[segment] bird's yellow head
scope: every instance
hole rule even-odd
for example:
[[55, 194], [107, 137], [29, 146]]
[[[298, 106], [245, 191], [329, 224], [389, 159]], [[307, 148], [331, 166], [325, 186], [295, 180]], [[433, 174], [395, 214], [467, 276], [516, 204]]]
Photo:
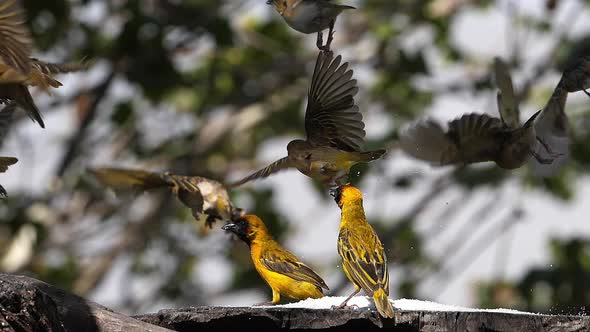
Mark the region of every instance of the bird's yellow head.
[[285, 12], [288, 8], [289, 2], [293, 0], [267, 0], [267, 4], [273, 6], [278, 13], [282, 16], [283, 16]]
[[269, 236], [268, 231], [263, 221], [258, 217], [254, 215], [245, 215], [238, 219], [235, 223], [231, 223], [227, 224], [222, 227], [223, 230], [231, 232], [235, 234], [243, 241], [250, 245], [252, 241], [256, 239], [261, 237], [265, 237]]
[[345, 203], [349, 203], [358, 201], [362, 202], [363, 197], [361, 191], [357, 188], [349, 184], [345, 184], [347, 185], [340, 186], [332, 190], [331, 193], [339, 207], [342, 207]]

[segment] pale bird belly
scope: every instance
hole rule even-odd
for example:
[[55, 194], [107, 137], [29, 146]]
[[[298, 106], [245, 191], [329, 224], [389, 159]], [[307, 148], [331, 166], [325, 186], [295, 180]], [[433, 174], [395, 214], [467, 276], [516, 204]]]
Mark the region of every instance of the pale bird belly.
[[318, 32], [328, 28], [330, 20], [322, 17], [320, 8], [314, 2], [301, 2], [296, 8], [292, 10], [291, 15], [286, 15], [285, 18], [289, 26], [298, 31], [304, 33], [309, 34]]

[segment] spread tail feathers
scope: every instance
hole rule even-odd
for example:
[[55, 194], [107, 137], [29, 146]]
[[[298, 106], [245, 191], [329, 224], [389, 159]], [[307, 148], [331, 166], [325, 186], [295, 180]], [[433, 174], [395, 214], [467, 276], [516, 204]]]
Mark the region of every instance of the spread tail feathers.
[[426, 161], [436, 165], [441, 165], [442, 156], [444, 151], [450, 150], [453, 146], [443, 129], [438, 123], [431, 119], [425, 119], [417, 122], [404, 129], [400, 134], [399, 146], [402, 150], [409, 155], [417, 159]]
[[392, 305], [385, 291], [381, 288], [374, 293], [373, 297], [377, 310], [383, 318], [394, 318], [394, 310]]

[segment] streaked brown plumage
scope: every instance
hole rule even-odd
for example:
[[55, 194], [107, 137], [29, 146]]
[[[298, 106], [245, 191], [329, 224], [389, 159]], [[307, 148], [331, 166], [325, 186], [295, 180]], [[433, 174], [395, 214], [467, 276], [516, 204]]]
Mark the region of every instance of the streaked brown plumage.
[[60, 82], [52, 77], [57, 74], [82, 70], [87, 68], [87, 64], [82, 63], [76, 64], [59, 64], [47, 63], [31, 57], [32, 40], [28, 30], [25, 26], [21, 8], [15, 0], [0, 1], [0, 102], [14, 101], [27, 112], [31, 118], [44, 128], [44, 123], [39, 110], [35, 104], [27, 86], [37, 86], [46, 91], [61, 86]]
[[328, 290], [328, 287], [320, 276], [309, 267], [303, 263], [293, 254], [285, 249], [277, 242], [270, 235], [263, 221], [255, 215], [245, 215], [234, 223], [226, 224], [221, 228], [235, 234], [249, 246], [254, 266], [260, 275], [270, 287], [273, 293], [272, 304], [279, 304], [281, 295], [298, 300], [303, 300], [307, 298], [323, 298], [323, 289]]
[[[515, 169], [521, 167], [533, 156], [536, 161], [541, 164], [551, 164], [559, 155], [552, 152], [549, 146], [537, 137], [535, 120], [543, 111], [538, 111], [526, 121], [524, 125], [520, 126], [518, 102], [513, 87], [512, 81], [506, 65], [501, 59], [496, 58], [494, 64], [496, 83], [499, 89], [497, 97], [499, 111], [501, 119], [484, 114], [473, 113], [464, 115], [458, 119], [450, 121], [446, 131], [436, 122], [430, 119], [421, 120], [411, 125], [400, 133], [400, 147], [407, 153], [415, 158], [427, 161], [434, 165], [463, 165], [480, 162], [493, 161], [500, 167], [506, 169]], [[549, 157], [541, 157], [536, 150], [539, 141], [549, 154]]]
[[205, 178], [196, 176], [184, 176], [167, 173], [157, 173], [140, 170], [135, 170], [112, 168], [98, 168], [89, 170], [101, 183], [114, 189], [121, 190], [135, 189], [136, 190], [149, 190], [166, 187], [169, 187], [182, 203], [191, 209], [193, 216], [197, 221], [201, 222], [210, 227], [218, 220], [226, 221], [230, 221], [240, 217], [243, 213], [241, 209], [235, 208], [230, 200], [229, 195], [225, 187], [219, 182]]
[[[317, 33], [317, 46], [320, 50], [329, 51], [331, 43], [333, 39], [335, 20], [344, 10], [355, 9], [351, 6], [335, 4], [330, 0], [268, 0], [267, 4], [272, 5], [275, 9], [284, 19], [289, 26], [295, 30], [306, 34]], [[323, 41], [322, 31], [329, 28], [328, 39], [324, 46]]]
[[335, 199], [342, 212], [337, 246], [338, 252], [342, 259], [342, 267], [347, 277], [355, 285], [355, 290], [339, 307], [344, 307], [349, 300], [362, 289], [367, 295], [373, 298], [377, 309], [382, 316], [388, 318], [394, 318], [394, 309], [388, 297], [389, 293], [389, 277], [386, 254], [382, 244], [374, 230], [368, 222], [364, 213], [362, 192], [349, 184], [335, 189], [333, 193]]
[[[4, 173], [8, 170], [8, 166], [10, 166], [18, 162], [18, 159], [13, 157], [8, 157], [0, 156], [0, 173]], [[0, 185], [0, 197], [5, 197], [7, 194], [5, 189]]]
[[352, 79], [353, 71], [348, 69], [348, 63], [341, 64], [341, 55], [334, 58], [332, 52], [320, 52], [317, 59], [308, 96], [308, 102], [305, 117], [305, 129], [307, 136], [307, 140], [293, 140], [287, 145], [288, 156], [276, 161], [270, 165], [232, 184], [232, 186], [238, 186], [253, 180], [266, 177], [276, 172], [290, 168], [296, 168], [302, 173], [331, 187], [347, 175], [353, 165], [378, 159], [385, 153], [384, 149], [364, 152], [360, 149], [364, 142], [365, 132], [361, 114], [359, 108], [355, 105], [354, 96], [358, 91], [356, 79]]

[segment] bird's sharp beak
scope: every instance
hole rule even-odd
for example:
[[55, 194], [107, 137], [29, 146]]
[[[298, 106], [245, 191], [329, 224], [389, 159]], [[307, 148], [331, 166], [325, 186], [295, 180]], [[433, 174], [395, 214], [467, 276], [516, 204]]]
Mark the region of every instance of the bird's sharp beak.
[[230, 231], [234, 233], [236, 233], [238, 229], [238, 227], [237, 225], [232, 223], [229, 223], [221, 227], [225, 231]]

